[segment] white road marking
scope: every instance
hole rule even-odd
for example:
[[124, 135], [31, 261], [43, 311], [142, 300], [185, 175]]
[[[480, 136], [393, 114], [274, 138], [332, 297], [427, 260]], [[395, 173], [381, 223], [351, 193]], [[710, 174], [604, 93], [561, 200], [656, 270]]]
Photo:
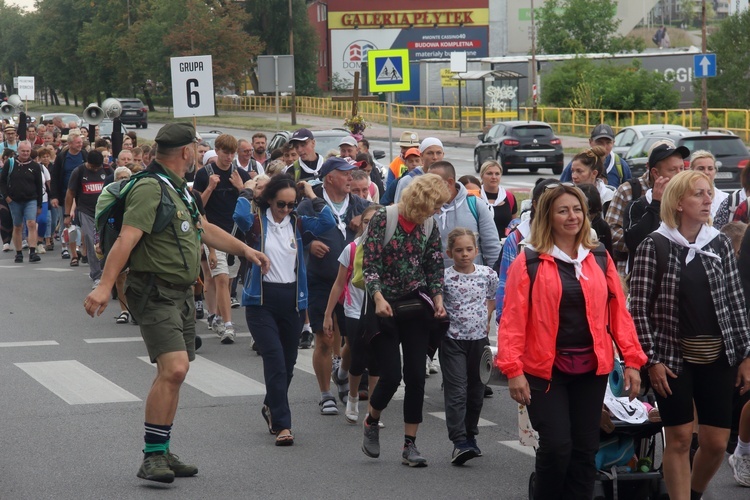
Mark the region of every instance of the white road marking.
[[[497, 424], [487, 420], [480, 417], [478, 424], [478, 427], [483, 427], [496, 426]], [[440, 419], [445, 421], [446, 419], [445, 412], [429, 412], [429, 414]]]
[[513, 440], [511, 441], [498, 441], [499, 443], [517, 451], [529, 456], [533, 457], [537, 456], [534, 448], [529, 446], [525, 446], [521, 444], [518, 440]]
[[111, 343], [134, 342], [138, 342], [144, 340], [139, 336], [137, 337], [124, 337], [104, 338], [100, 338], [82, 339], [87, 343], [91, 344], [106, 343]]
[[[265, 385], [226, 367], [197, 355], [195, 359], [191, 364], [186, 378], [185, 383], [212, 397], [265, 395]], [[138, 357], [143, 361], [151, 365], [149, 357]]]
[[140, 399], [76, 360], [18, 363], [14, 364], [38, 382], [70, 405], [83, 404], [95, 404], [140, 401]]
[[315, 373], [312, 362], [312, 356], [315, 349], [299, 349], [297, 359], [295, 366], [295, 370], [300, 370], [315, 376]]
[[54, 268], [49, 268], [35, 267], [34, 269], [37, 271], [41, 271], [62, 272], [71, 272], [74, 270], [70, 269]]
[[48, 340], [45, 341], [28, 341], [6, 342], [0, 342], [0, 348], [7, 347], [27, 347], [50, 346], [56, 346], [60, 344], [56, 341]]

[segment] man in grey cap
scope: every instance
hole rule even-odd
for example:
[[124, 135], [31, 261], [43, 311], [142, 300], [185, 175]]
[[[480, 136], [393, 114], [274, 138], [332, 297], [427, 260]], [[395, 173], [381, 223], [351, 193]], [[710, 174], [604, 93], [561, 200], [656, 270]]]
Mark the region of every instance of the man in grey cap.
[[[604, 158], [603, 163], [607, 177], [608, 185], [616, 188], [632, 178], [632, 174], [626, 161], [612, 151], [614, 143], [614, 139], [615, 135], [613, 129], [607, 124], [599, 124], [594, 127], [591, 133], [589, 141], [590, 147], [599, 146], [603, 147], [608, 155]], [[560, 182], [572, 182], [572, 162], [565, 167], [560, 178]]]
[[[151, 361], [156, 364], [157, 372], [146, 401], [144, 458], [137, 477], [164, 483], [172, 483], [175, 477], [188, 477], [198, 473], [196, 466], [183, 463], [170, 450], [170, 437], [179, 398], [179, 392], [195, 354], [195, 312], [192, 286], [199, 274], [202, 243], [226, 252], [242, 256], [260, 266], [265, 274], [271, 264], [265, 255], [252, 249], [204, 218], [199, 197], [193, 197], [188, 189], [185, 174], [195, 166], [195, 129], [188, 123], [175, 123], [162, 126], [155, 139], [158, 148], [155, 160], [147, 169], [152, 175], [139, 178], [127, 195], [119, 236], [107, 256], [100, 283], [84, 300], [85, 311], [92, 317], [103, 314], [111, 298], [110, 293], [121, 270], [128, 264], [130, 269], [126, 283], [127, 302], [138, 324]], [[158, 231], [152, 230], [161, 204], [162, 190], [167, 193], [175, 207], [169, 229]]]
[[321, 177], [320, 172], [322, 166], [324, 162], [324, 158], [315, 152], [315, 147], [316, 143], [312, 132], [304, 127], [294, 132], [288, 143], [294, 145], [299, 157], [293, 164], [288, 167], [285, 172], [293, 177], [296, 181], [305, 180], [309, 181]]

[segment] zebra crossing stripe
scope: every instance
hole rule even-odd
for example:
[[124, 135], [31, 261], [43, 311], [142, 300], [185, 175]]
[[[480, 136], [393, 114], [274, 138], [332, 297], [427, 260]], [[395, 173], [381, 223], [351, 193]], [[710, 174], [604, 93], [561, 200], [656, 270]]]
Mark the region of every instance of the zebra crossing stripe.
[[137, 397], [76, 360], [16, 363], [14, 364], [38, 382], [70, 405], [112, 403], [141, 401]]
[[534, 448], [529, 446], [522, 445], [518, 440], [512, 440], [510, 441], [498, 441], [498, 443], [508, 447], [526, 455], [533, 457], [537, 456]]
[[[185, 383], [206, 394], [213, 397], [265, 395], [265, 385], [201, 356], [196, 356], [195, 360], [191, 362]], [[143, 361], [151, 365], [149, 357], [138, 357]]]
[[56, 346], [60, 344], [56, 341], [50, 340], [45, 341], [22, 341], [4, 342], [0, 342], [0, 348], [19, 347], [28, 347], [51, 346]]
[[[478, 427], [485, 427], [496, 426], [497, 424], [482, 418], [480, 418], [478, 422]], [[429, 414], [435, 417], [445, 421], [446, 420], [446, 416], [445, 412], [429, 412]]]

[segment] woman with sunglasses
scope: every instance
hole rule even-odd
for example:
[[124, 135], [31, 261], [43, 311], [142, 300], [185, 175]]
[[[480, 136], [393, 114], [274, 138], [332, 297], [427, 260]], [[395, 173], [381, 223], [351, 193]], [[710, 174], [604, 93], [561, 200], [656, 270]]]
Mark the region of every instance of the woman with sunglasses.
[[[506, 287], [515, 293], [506, 295], [498, 335], [498, 366], [508, 378], [511, 397], [521, 405], [527, 405], [531, 423], [540, 436], [536, 459], [536, 477], [533, 489], [535, 499], [591, 498], [596, 477], [595, 456], [599, 446], [599, 431], [602, 407], [608, 376], [614, 365], [613, 338], [623, 355], [626, 367], [624, 379], [631, 401], [640, 389], [640, 368], [646, 361], [629, 314], [617, 271], [611, 257], [592, 240], [585, 199], [581, 190], [569, 183], [548, 185], [538, 201], [527, 246], [510, 267]], [[601, 254], [606, 261], [606, 274], [601, 266]]]
[[[277, 435], [275, 445], [288, 446], [295, 442], [291, 430], [291, 414], [288, 401], [288, 388], [291, 381], [308, 300], [306, 270], [302, 235], [308, 232], [317, 235], [332, 229], [336, 224], [333, 214], [323, 199], [317, 198], [309, 184], [305, 182], [295, 183], [292, 177], [282, 174], [271, 178], [257, 202], [259, 210], [254, 213], [248, 200], [242, 197], [238, 198], [233, 218], [239, 229], [245, 232], [248, 244], [257, 249], [262, 248], [271, 261], [270, 270], [264, 276], [258, 266], [252, 265], [244, 282], [241, 305], [246, 306], [246, 318], [259, 352], [263, 359], [266, 397], [261, 411], [271, 434]], [[295, 211], [299, 190], [313, 202], [315, 217], [299, 216]]]

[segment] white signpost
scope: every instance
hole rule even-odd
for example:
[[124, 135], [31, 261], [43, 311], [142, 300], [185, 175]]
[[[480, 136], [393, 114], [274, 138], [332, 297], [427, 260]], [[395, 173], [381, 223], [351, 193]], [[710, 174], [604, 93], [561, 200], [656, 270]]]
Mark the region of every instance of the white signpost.
[[21, 99], [25, 101], [30, 100], [34, 100], [35, 96], [35, 78], [32, 76], [18, 76], [18, 94]]
[[212, 64], [212, 55], [192, 56], [171, 58], [172, 91], [174, 114], [174, 118], [185, 117], [210, 116], [215, 115]]

